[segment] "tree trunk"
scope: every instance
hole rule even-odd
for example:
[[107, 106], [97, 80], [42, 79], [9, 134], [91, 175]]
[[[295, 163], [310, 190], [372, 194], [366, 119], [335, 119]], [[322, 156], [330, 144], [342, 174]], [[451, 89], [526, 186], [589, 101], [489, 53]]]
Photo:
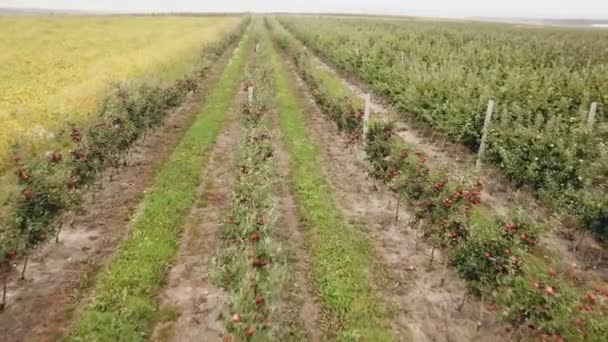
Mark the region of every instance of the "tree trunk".
[[440, 286], [443, 286], [445, 282], [445, 277], [447, 269], [448, 262], [449, 260], [447, 256], [446, 255], [445, 260], [443, 267], [441, 279]]
[[25, 274], [27, 267], [28, 263], [29, 255], [26, 254], [23, 267], [21, 274], [21, 280], [24, 280], [25, 278]]
[[59, 226], [57, 233], [55, 237], [55, 242], [58, 243], [59, 243], [59, 236], [63, 227], [64, 223], [65, 217], [62, 217], [60, 221]]
[[398, 194], [397, 199], [396, 206], [395, 217], [395, 221], [398, 222], [399, 220], [399, 213], [400, 201], [400, 197]]
[[415, 254], [417, 250], [419, 241], [420, 239], [419, 230], [420, 228], [416, 229], [415, 230], [415, 243], [413, 253]]
[[466, 302], [466, 300], [468, 292], [466, 291], [465, 291], [462, 298], [461, 302], [458, 307], [457, 310], [457, 311], [461, 312]]
[[583, 230], [582, 234], [574, 250], [575, 251], [579, 251], [583, 241], [586, 234], [586, 230]]
[[7, 281], [8, 276], [6, 274], [3, 278], [3, 289], [2, 300], [0, 303], [0, 312], [3, 311], [6, 305], [7, 288], [7, 284], [8, 280]]

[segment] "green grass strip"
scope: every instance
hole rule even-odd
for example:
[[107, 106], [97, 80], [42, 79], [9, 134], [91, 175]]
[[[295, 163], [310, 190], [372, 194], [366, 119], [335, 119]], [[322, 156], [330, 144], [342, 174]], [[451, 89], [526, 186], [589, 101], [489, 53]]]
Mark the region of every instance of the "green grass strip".
[[226, 113], [230, 108], [251, 42], [246, 36], [241, 43], [238, 51], [207, 98], [206, 104], [173, 153], [156, 175], [153, 185], [143, 201], [140, 212], [136, 217], [131, 233], [121, 246], [116, 256], [99, 280], [95, 289], [93, 303], [85, 309], [73, 328], [68, 340], [77, 341], [138, 341], [145, 340], [151, 322], [154, 318], [157, 310], [157, 295], [164, 283], [167, 271], [176, 253], [178, 238], [188, 212], [196, 198], [196, 190], [201, 181], [201, 168], [205, 166], [210, 151], [226, 120]]
[[363, 108], [363, 100], [354, 93], [345, 87], [343, 83], [328, 71], [318, 64], [313, 58], [309, 58], [311, 67], [311, 71], [313, 75], [317, 78], [317, 80], [323, 84], [328, 91], [333, 97], [338, 98], [347, 97], [352, 103], [354, 107], [359, 109]]
[[321, 172], [317, 159], [317, 148], [308, 136], [302, 105], [287, 70], [274, 49], [270, 60], [274, 70], [278, 109], [280, 114], [280, 123], [284, 141], [290, 154], [293, 168], [293, 183], [300, 214], [307, 228], [306, 236], [312, 259], [313, 276], [322, 300], [330, 312], [341, 321], [341, 329], [336, 333], [340, 341], [393, 341], [385, 316], [386, 312], [373, 293], [370, 282], [371, 253], [365, 236], [350, 225], [346, 223], [335, 204], [330, 187]]

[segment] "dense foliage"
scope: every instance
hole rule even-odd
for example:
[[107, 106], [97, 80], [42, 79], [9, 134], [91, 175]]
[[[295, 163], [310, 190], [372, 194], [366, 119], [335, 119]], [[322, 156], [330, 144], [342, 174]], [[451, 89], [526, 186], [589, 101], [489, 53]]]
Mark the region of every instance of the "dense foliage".
[[485, 158], [502, 169], [515, 183], [532, 187], [538, 195], [579, 218], [582, 225], [602, 236], [608, 236], [608, 160], [607, 131], [602, 123], [588, 128], [587, 117], [591, 102], [598, 102], [597, 123], [605, 115], [608, 104], [608, 33], [582, 30], [548, 29], [541, 30], [494, 24], [444, 23], [401, 20], [365, 20], [307, 17], [281, 17], [280, 22], [313, 50], [329, 60], [345, 73], [357, 76], [407, 116], [428, 124], [454, 141], [461, 143], [474, 151], [479, 145], [485, 110], [489, 99], [497, 102]]
[[421, 231], [423, 238], [436, 247], [446, 250], [446, 262], [452, 263], [459, 273], [467, 282], [469, 292], [493, 304], [504, 320], [513, 326], [513, 334], [535, 336], [540, 340], [579, 340], [600, 341], [608, 332], [608, 326], [603, 316], [608, 308], [608, 290], [599, 288], [590, 288], [574, 283], [560, 263], [547, 260], [541, 260], [536, 257], [540, 229], [521, 212], [514, 212], [504, 217], [494, 217], [483, 210], [480, 194], [481, 183], [470, 182], [457, 183], [449, 179], [443, 171], [430, 169], [425, 162], [425, 156], [396, 138], [391, 124], [378, 123], [372, 126], [367, 137], [366, 154], [371, 166], [371, 175], [385, 182], [399, 196], [415, 207], [415, 216], [413, 222]]
[[[490, 307], [512, 326], [510, 333], [516, 337], [535, 337], [542, 341], [584, 340], [599, 341], [608, 333], [608, 326], [603, 316], [608, 308], [608, 289], [584, 286], [574, 283], [561, 263], [536, 257], [539, 251], [537, 247], [541, 228], [530, 220], [523, 212], [514, 211], [503, 217], [496, 217], [484, 209], [481, 197], [482, 184], [473, 178], [456, 181], [449, 178], [447, 170], [433, 169], [426, 162], [427, 156], [405, 143], [395, 135], [394, 124], [379, 122], [372, 124], [365, 139], [365, 154], [370, 167], [370, 175], [386, 184], [400, 200], [406, 201], [414, 212], [412, 223], [426, 242], [445, 251], [444, 268], [450, 262], [467, 282], [468, 294], [482, 297], [484, 301], [492, 303]], [[310, 73], [311, 63], [298, 63], [297, 59], [308, 58], [302, 48], [277, 25], [269, 24], [275, 32], [275, 37], [286, 53], [296, 60], [296, 66], [300, 74]], [[313, 93], [319, 92], [319, 84], [303, 77]], [[346, 133], [350, 132], [339, 124], [340, 118], [330, 113], [325, 113]], [[314, 97], [321, 106], [326, 99]], [[323, 92], [324, 96], [331, 96], [330, 92]], [[306, 66], [310, 70], [300, 70]]]

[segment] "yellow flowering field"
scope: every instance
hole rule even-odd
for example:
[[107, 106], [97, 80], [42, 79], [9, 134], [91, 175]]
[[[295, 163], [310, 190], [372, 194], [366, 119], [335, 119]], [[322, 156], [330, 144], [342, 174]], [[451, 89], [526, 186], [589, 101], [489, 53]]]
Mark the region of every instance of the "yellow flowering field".
[[5, 169], [10, 146], [17, 142], [34, 146], [66, 122], [87, 119], [112, 82], [149, 77], [161, 80], [172, 80], [181, 76], [193, 66], [203, 43], [218, 39], [238, 24], [239, 17], [163, 17], [158, 16], [140, 17], [114, 16], [79, 17], [0, 17], [0, 123], [0, 172]]

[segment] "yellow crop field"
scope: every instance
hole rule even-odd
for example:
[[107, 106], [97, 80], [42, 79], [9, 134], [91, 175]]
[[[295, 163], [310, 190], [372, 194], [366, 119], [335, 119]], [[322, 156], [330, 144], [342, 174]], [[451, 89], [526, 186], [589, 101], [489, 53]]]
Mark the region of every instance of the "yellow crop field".
[[0, 123], [0, 169], [4, 169], [9, 147], [16, 142], [29, 143], [42, 140], [67, 121], [83, 120], [91, 113], [112, 82], [149, 77], [161, 80], [170, 80], [181, 76], [193, 65], [203, 43], [216, 40], [239, 23], [239, 18], [235, 17], [0, 17]]

